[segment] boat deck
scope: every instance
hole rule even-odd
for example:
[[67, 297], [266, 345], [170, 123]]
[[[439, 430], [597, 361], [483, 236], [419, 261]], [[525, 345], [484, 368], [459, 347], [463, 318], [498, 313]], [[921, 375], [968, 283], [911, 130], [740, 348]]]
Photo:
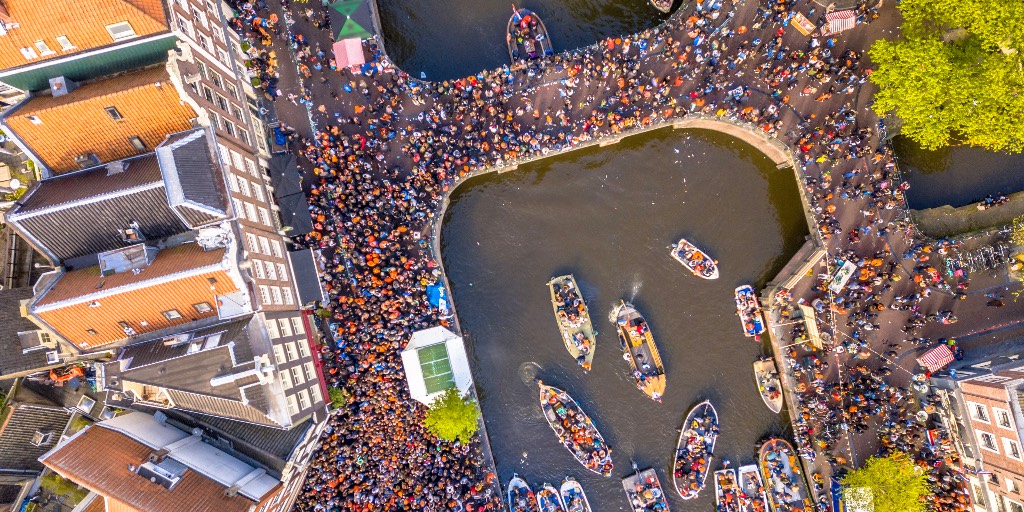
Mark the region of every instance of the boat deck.
[[[619, 315], [616, 323], [624, 349], [629, 354], [631, 366], [635, 372], [641, 376], [638, 380], [638, 385], [648, 396], [655, 397], [654, 392], [658, 398], [664, 395], [666, 384], [663, 365], [648, 324], [636, 311], [631, 308]], [[637, 329], [638, 325], [641, 328], [639, 334]]]
[[[663, 488], [653, 467], [636, 473], [622, 479], [623, 488], [631, 507], [634, 512], [644, 512], [658, 510], [668, 511], [668, 506]], [[664, 508], [656, 509], [660, 504]]]

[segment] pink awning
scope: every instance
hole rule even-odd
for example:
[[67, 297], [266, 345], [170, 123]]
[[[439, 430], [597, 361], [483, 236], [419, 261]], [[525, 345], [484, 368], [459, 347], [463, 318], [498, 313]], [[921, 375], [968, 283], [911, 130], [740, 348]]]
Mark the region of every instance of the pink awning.
[[361, 40], [354, 38], [349, 38], [334, 43], [333, 47], [333, 51], [337, 65], [339, 69], [363, 64], [365, 60], [363, 52]]
[[827, 25], [825, 29], [826, 33], [822, 35], [836, 34], [853, 28], [856, 24], [856, 13], [852, 10], [843, 10], [831, 12], [826, 14]]
[[924, 354], [917, 359], [917, 363], [929, 371], [934, 372], [944, 367], [954, 360], [954, 355], [950, 349], [944, 344], [940, 344]]

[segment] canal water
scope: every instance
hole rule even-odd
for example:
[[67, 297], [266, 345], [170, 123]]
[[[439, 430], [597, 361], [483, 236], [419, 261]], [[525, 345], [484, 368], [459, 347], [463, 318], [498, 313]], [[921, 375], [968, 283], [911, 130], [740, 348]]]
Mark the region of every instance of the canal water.
[[[502, 485], [516, 472], [533, 485], [548, 481], [558, 484], [567, 474], [581, 480], [596, 512], [629, 510], [619, 479], [629, 473], [631, 459], [642, 468], [653, 466], [671, 490], [670, 466], [682, 419], [692, 405], [709, 398], [720, 412], [721, 434], [715, 454], [738, 464], [752, 463], [755, 443], [767, 434], [784, 434], [786, 421], [766, 408], [757, 392], [751, 365], [762, 349], [742, 334], [733, 304], [732, 289], [744, 283], [764, 285], [801, 246], [807, 233], [792, 170], [777, 170], [774, 164], [747, 144], [714, 132], [665, 129], [628, 138], [612, 147], [587, 149], [528, 165], [503, 175], [491, 174], [472, 179], [455, 190], [442, 230], [442, 252], [467, 344]], [[614, 449], [615, 475], [606, 479], [587, 471], [561, 446], [540, 412], [536, 380], [568, 390], [581, 404]], [[607, 315], [621, 297], [634, 303], [650, 323], [667, 371], [667, 390], [662, 404], [654, 403], [634, 387]], [[563, 273], [573, 273], [580, 284], [599, 332], [592, 372], [584, 374], [562, 346], [545, 282]], [[669, 257], [669, 246], [683, 235], [705, 247], [720, 263], [721, 277], [713, 282], [697, 279]], [[697, 501], [684, 501], [672, 490], [670, 504], [674, 511], [712, 511], [713, 487], [708, 487]]]
[[907, 194], [908, 203], [911, 208], [923, 209], [949, 205], [957, 207], [975, 202], [989, 195], [1008, 194], [1024, 190], [1024, 153], [1009, 154], [990, 151], [974, 147], [956, 146], [934, 151], [925, 150], [909, 139], [897, 136], [892, 142], [900, 167], [911, 187]]

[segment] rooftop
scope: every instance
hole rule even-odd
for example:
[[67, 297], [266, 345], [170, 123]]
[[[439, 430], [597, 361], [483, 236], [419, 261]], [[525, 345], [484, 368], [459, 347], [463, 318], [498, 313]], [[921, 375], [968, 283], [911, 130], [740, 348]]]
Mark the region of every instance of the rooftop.
[[39, 327], [21, 315], [21, 301], [32, 298], [32, 288], [17, 288], [19, 289], [0, 290], [0, 325], [4, 325], [0, 332], [0, 379], [12, 374], [49, 367], [46, 354], [48, 349], [40, 344], [38, 333]]

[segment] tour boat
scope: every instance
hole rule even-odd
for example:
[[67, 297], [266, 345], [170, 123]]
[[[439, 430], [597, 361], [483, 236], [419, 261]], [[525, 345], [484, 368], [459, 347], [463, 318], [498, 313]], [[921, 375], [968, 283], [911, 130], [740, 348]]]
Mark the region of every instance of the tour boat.
[[[709, 401], [704, 401], [692, 408], [683, 423], [676, 451], [673, 468], [673, 484], [680, 496], [685, 500], [694, 499], [705, 486], [719, 429], [717, 412]], [[694, 468], [694, 462], [703, 460], [698, 463]]]
[[544, 483], [536, 494], [536, 499], [539, 512], [565, 512], [558, 490], [554, 486], [549, 483]]
[[651, 468], [639, 471], [634, 463], [634, 473], [622, 479], [622, 485], [633, 512], [668, 512], [669, 508], [664, 490], [657, 476], [655, 469]]
[[671, 251], [670, 255], [696, 276], [705, 279], [717, 279], [719, 276], [717, 261], [713, 260], [706, 252], [698, 248], [683, 237]]
[[519, 62], [542, 58], [554, 53], [545, 25], [537, 14], [525, 8], [517, 9], [513, 6], [513, 13], [507, 25], [506, 37], [510, 59], [514, 65]]
[[673, 0], [650, 0], [651, 5], [660, 12], [665, 13], [669, 13], [673, 4]]
[[648, 396], [654, 400], [660, 402], [664, 394], [666, 383], [665, 371], [658, 350], [651, 333], [649, 325], [643, 317], [632, 305], [621, 300], [614, 312], [617, 330], [624, 358], [629, 362], [632, 370], [632, 376], [637, 387]]
[[550, 292], [552, 304], [561, 336], [567, 350], [582, 368], [586, 371], [590, 370], [596, 347], [596, 337], [585, 301], [573, 275], [557, 276], [547, 283]]
[[611, 448], [606, 445], [603, 437], [590, 418], [573, 398], [563, 390], [545, 385], [539, 380], [539, 399], [543, 414], [560, 441], [585, 468], [606, 477], [611, 475], [613, 464], [611, 457]]
[[753, 287], [749, 285], [743, 285], [735, 289], [735, 300], [737, 308], [737, 313], [741, 321], [745, 336], [752, 337], [756, 340], [760, 340], [760, 334], [764, 332], [761, 308]]
[[534, 494], [529, 487], [525, 480], [519, 477], [518, 474], [514, 474], [508, 485], [507, 493], [509, 512], [536, 512], [535, 506], [536, 500]]
[[737, 489], [736, 472], [732, 469], [722, 469], [715, 472], [716, 508], [716, 512], [739, 512], [739, 497]]
[[780, 438], [772, 438], [765, 442], [759, 450], [759, 463], [762, 477], [764, 481], [770, 507], [775, 512], [811, 512], [813, 508], [803, 474], [797, 466], [799, 463], [797, 454], [790, 443]]
[[740, 512], [767, 512], [767, 499], [765, 493], [765, 489], [760, 474], [756, 465], [750, 464], [751, 465], [741, 466], [738, 470], [738, 482], [740, 493]]
[[561, 486], [560, 490], [560, 494], [565, 512], [591, 512], [591, 507], [582, 487], [576, 480], [570, 477], [566, 477]]
[[774, 413], [779, 413], [783, 404], [783, 396], [781, 384], [774, 360], [770, 359], [767, 359], [758, 361], [753, 364], [755, 379], [762, 398], [767, 407]]

